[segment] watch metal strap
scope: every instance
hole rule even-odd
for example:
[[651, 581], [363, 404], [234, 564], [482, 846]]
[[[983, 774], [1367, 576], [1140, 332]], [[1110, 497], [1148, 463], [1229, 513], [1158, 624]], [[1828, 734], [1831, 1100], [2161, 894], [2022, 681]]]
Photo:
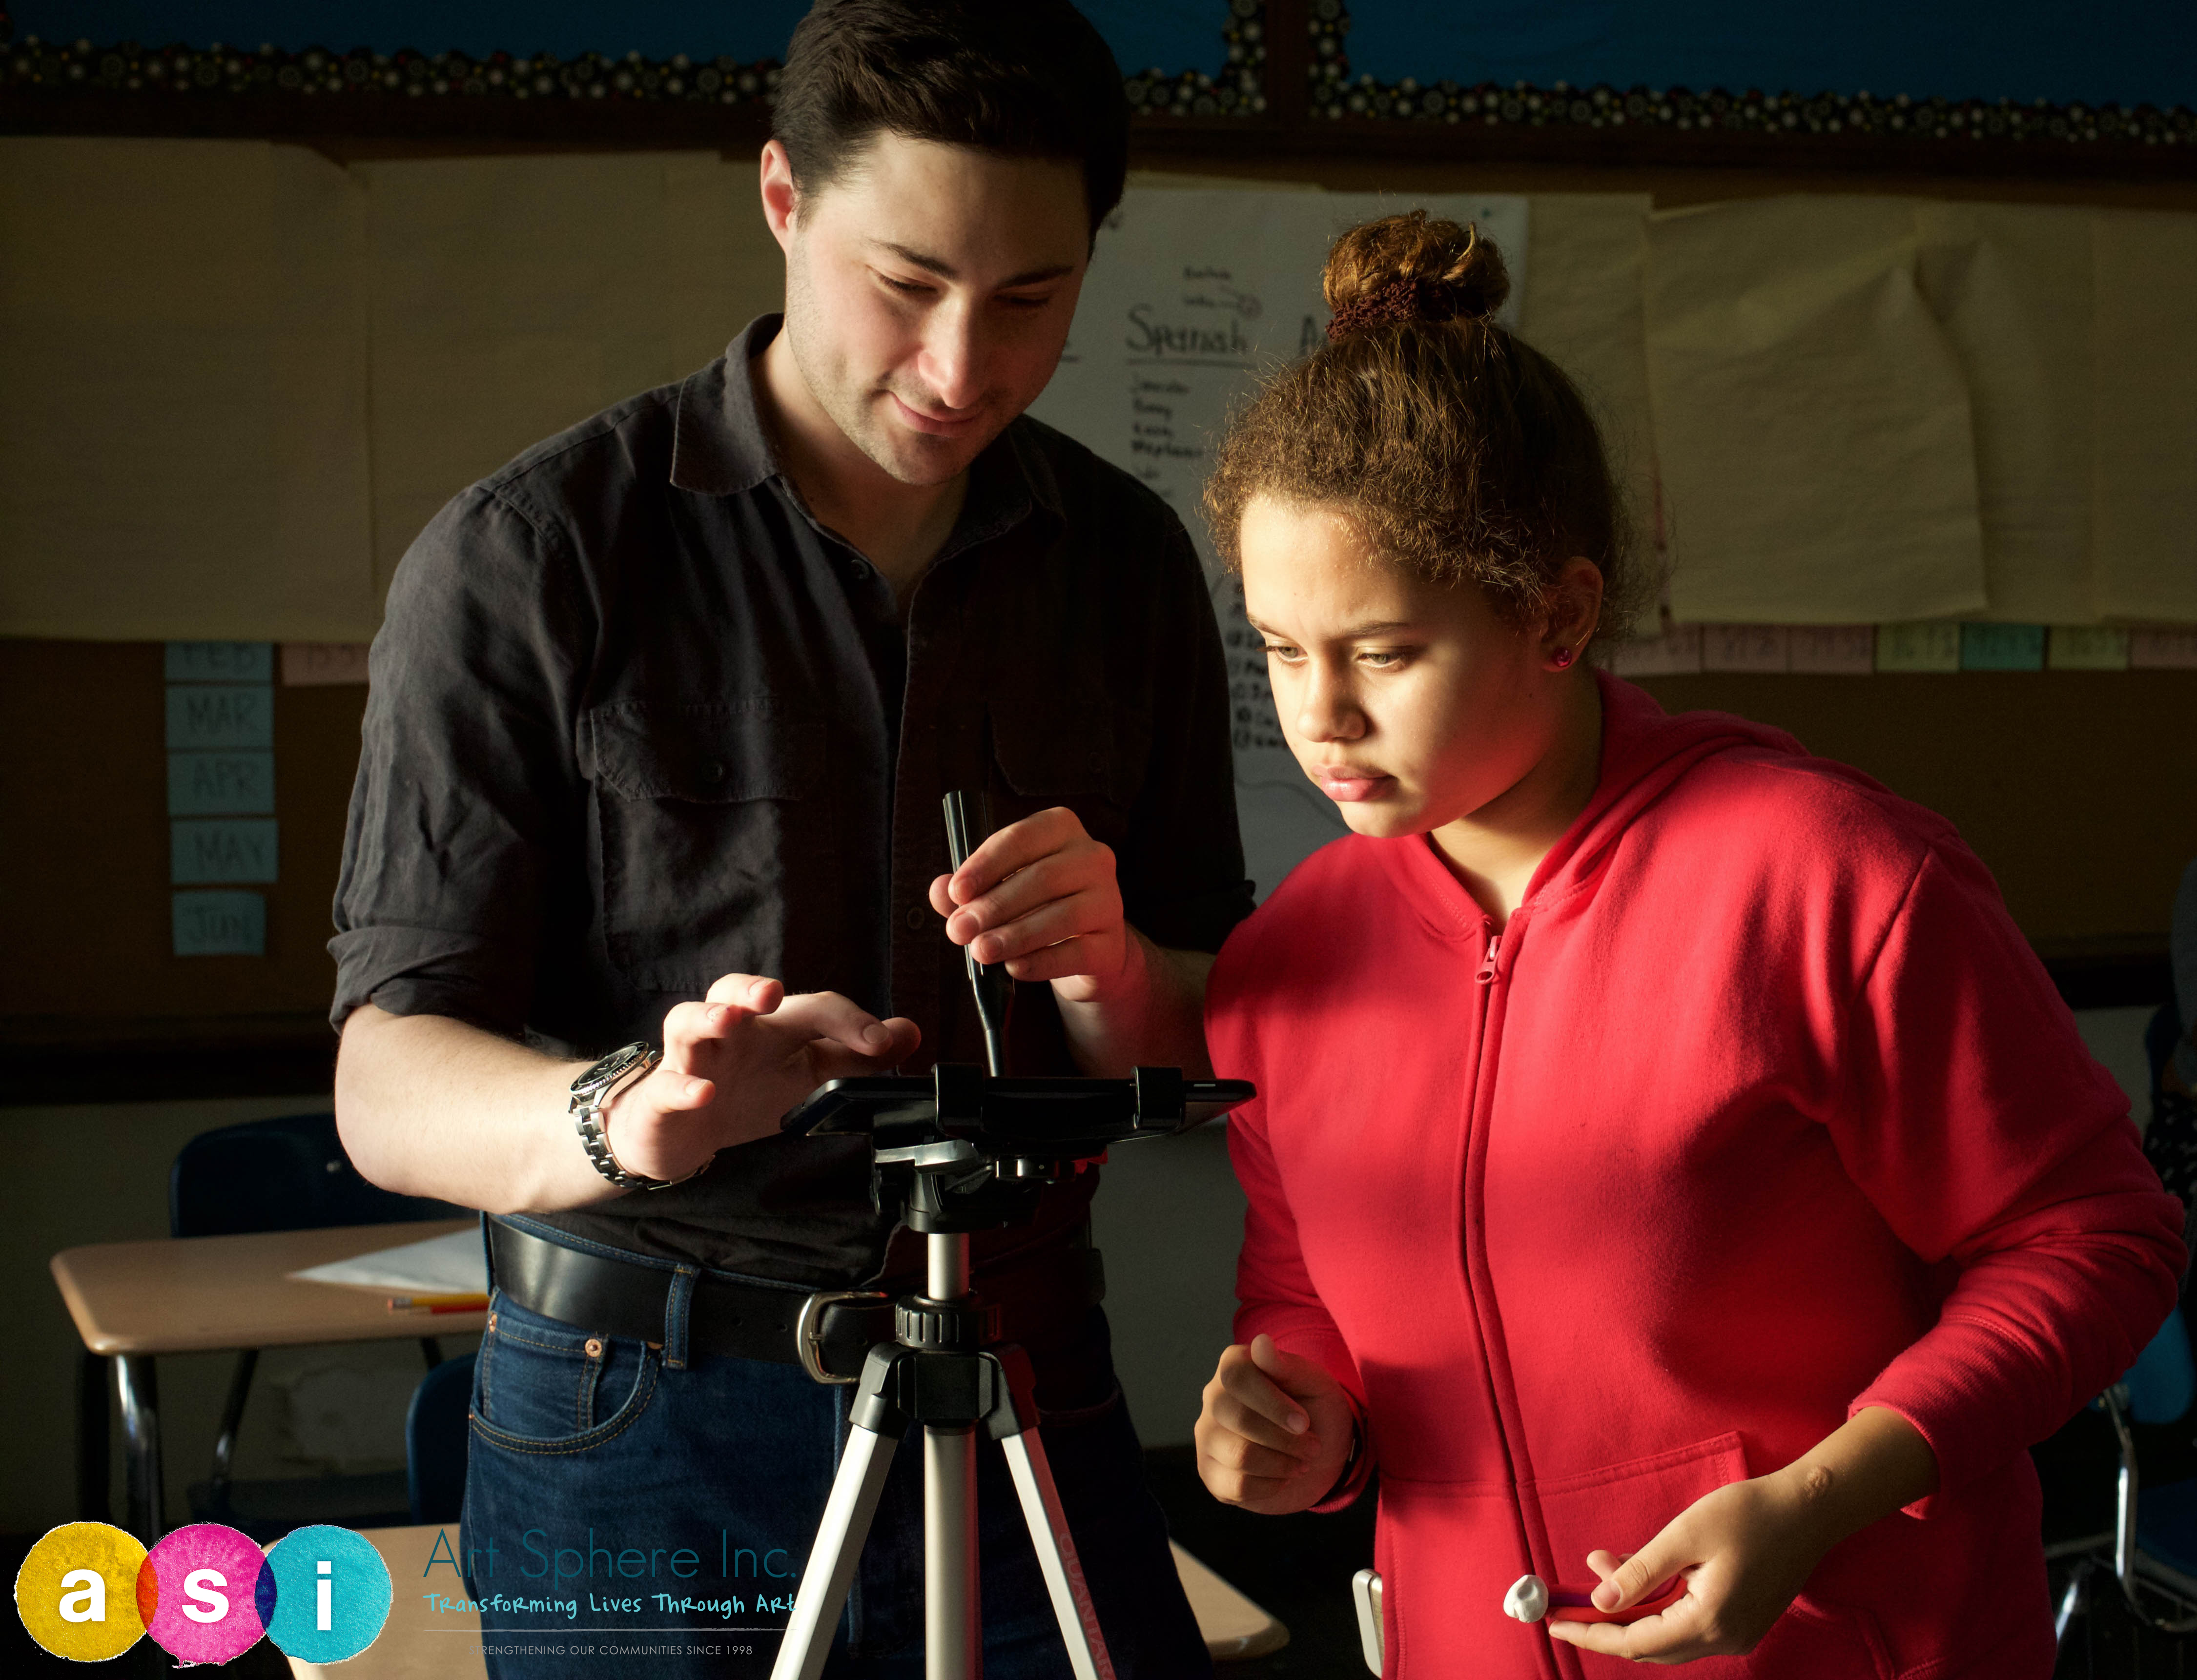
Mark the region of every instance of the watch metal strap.
[[572, 1083], [569, 1107], [584, 1150], [599, 1173], [621, 1189], [663, 1189], [696, 1175], [693, 1173], [677, 1179], [660, 1179], [629, 1172], [618, 1163], [608, 1144], [601, 1110], [625, 1086], [653, 1069], [662, 1061], [662, 1048], [638, 1040], [600, 1060]]

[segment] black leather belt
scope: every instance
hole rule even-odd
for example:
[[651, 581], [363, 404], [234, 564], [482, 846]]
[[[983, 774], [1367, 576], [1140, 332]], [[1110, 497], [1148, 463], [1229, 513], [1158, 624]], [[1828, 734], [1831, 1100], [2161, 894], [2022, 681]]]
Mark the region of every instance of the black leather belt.
[[[689, 1270], [687, 1344], [688, 1351], [802, 1364], [820, 1382], [855, 1382], [869, 1347], [895, 1339], [893, 1298], [902, 1290], [798, 1290], [736, 1283]], [[611, 1336], [664, 1343], [671, 1296], [682, 1275], [669, 1267], [599, 1255], [547, 1240], [492, 1218], [487, 1221], [494, 1286], [505, 1297], [533, 1313]], [[995, 1272], [978, 1271], [972, 1283], [981, 1304], [1000, 1310], [1002, 1340], [1029, 1345], [1080, 1324], [1105, 1292], [1100, 1251], [1084, 1245], [1003, 1260]]]

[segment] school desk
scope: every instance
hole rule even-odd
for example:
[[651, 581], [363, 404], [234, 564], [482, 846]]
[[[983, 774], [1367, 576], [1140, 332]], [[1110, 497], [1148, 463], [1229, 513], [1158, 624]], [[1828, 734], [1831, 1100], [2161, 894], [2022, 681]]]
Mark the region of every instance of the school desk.
[[[293, 1281], [289, 1272], [468, 1228], [473, 1220], [443, 1220], [101, 1244], [67, 1249], [52, 1257], [51, 1270], [90, 1360], [111, 1362], [124, 1422], [129, 1474], [128, 1526], [148, 1544], [165, 1531], [156, 1359], [159, 1354], [467, 1335], [484, 1330], [485, 1312], [420, 1315], [389, 1311], [389, 1292]], [[107, 1418], [102, 1383], [87, 1381], [78, 1428], [79, 1488], [95, 1514], [104, 1503], [107, 1457]]]

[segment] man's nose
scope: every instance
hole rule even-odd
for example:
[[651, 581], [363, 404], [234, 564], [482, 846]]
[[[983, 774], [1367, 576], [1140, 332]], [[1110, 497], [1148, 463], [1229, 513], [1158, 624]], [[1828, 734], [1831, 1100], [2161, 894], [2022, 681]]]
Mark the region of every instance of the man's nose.
[[931, 311], [926, 324], [917, 372], [927, 391], [945, 408], [956, 410], [971, 406], [982, 393], [982, 350], [976, 310], [965, 301], [949, 300]]

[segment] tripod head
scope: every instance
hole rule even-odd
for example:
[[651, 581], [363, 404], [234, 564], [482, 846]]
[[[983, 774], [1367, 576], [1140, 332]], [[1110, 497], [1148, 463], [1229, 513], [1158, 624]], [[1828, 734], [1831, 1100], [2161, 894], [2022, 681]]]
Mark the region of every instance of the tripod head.
[[908, 1225], [918, 1231], [974, 1230], [1018, 1223], [1034, 1214], [1037, 1196], [1067, 1165], [1098, 1157], [1114, 1144], [1175, 1133], [1224, 1113], [1256, 1094], [1249, 1081], [1185, 1079], [1176, 1068], [1140, 1068], [1128, 1079], [994, 1077], [971, 1064], [939, 1063], [928, 1076], [865, 1076], [828, 1081], [784, 1118], [783, 1131], [817, 1136], [868, 1135], [877, 1167], [912, 1169], [915, 1179], [906, 1190]]
[[[1041, 1188], [1072, 1163], [1097, 1158], [1116, 1144], [1174, 1133], [1219, 1115], [1256, 1095], [1249, 1081], [1219, 1080], [1186, 1080], [1177, 1068], [1138, 1068], [1130, 1079], [1007, 1077], [1002, 1065], [1009, 982], [1003, 965], [982, 965], [970, 954], [965, 959], [991, 1068], [941, 1062], [928, 1076], [861, 1076], [832, 1080], [822, 1086], [782, 1119], [782, 1132], [815, 1136], [867, 1135], [877, 1174], [872, 1189], [881, 1208], [887, 1171], [913, 1173], [901, 1192], [908, 1226], [925, 1232], [977, 1230], [1018, 1224], [1034, 1216]], [[944, 798], [950, 857], [957, 869], [982, 842], [971, 822], [971, 801], [958, 791]]]

